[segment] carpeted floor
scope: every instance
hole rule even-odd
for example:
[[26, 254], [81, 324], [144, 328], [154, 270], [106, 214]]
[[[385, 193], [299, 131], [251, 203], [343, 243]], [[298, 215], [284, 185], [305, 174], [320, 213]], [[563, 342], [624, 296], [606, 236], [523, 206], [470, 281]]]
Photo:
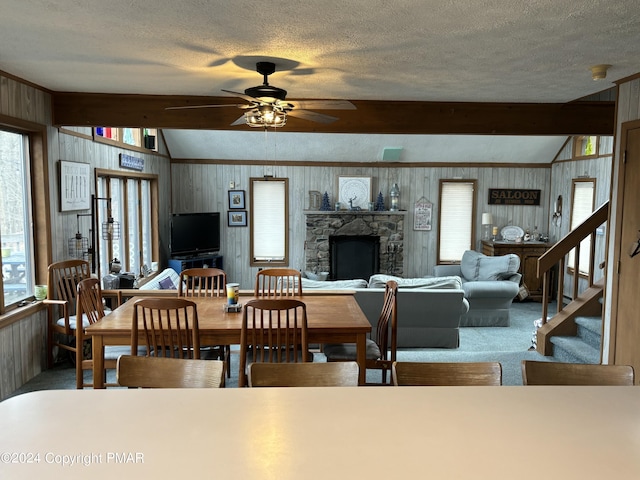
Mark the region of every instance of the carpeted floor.
[[[503, 385], [522, 385], [520, 363], [523, 359], [546, 360], [535, 351], [530, 350], [534, 330], [533, 321], [541, 317], [541, 303], [524, 302], [511, 305], [511, 327], [466, 327], [460, 329], [460, 347], [456, 349], [398, 349], [398, 361], [451, 362], [478, 361], [498, 361], [503, 365]], [[43, 372], [16, 391], [13, 395], [44, 389], [75, 389], [75, 369], [69, 361]], [[237, 387], [238, 355], [232, 353], [231, 362], [232, 379], [227, 379], [227, 387]], [[381, 372], [369, 371], [367, 375], [367, 382], [377, 383], [381, 381]], [[326, 361], [325, 356], [318, 352], [314, 356], [314, 361]], [[115, 372], [108, 372], [108, 382], [115, 382]], [[86, 381], [91, 381], [91, 372], [86, 371]], [[551, 304], [548, 311], [554, 311], [555, 307]]]

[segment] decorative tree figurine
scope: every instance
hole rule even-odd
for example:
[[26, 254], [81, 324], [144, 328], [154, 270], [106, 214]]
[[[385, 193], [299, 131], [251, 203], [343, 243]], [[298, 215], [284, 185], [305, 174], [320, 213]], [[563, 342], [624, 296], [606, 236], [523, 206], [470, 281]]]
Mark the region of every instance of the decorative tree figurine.
[[376, 202], [375, 207], [375, 211], [385, 211], [384, 197], [383, 196], [382, 192], [379, 192]]
[[329, 199], [328, 193], [325, 191], [322, 198], [322, 202], [320, 207], [320, 211], [330, 211], [332, 210]]

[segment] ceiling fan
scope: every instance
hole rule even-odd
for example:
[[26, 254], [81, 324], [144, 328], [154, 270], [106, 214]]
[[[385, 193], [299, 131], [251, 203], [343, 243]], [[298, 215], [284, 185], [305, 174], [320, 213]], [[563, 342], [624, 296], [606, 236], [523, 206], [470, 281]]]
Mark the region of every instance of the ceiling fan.
[[268, 128], [270, 127], [277, 128], [285, 125], [287, 115], [302, 119], [327, 124], [339, 119], [336, 117], [312, 111], [309, 109], [346, 110], [352, 110], [357, 108], [351, 102], [344, 100], [316, 100], [290, 101], [286, 100], [287, 91], [272, 85], [268, 84], [268, 76], [275, 72], [276, 65], [272, 62], [262, 61], [256, 63], [256, 69], [263, 77], [263, 84], [255, 87], [248, 88], [242, 93], [223, 89], [221, 90], [243, 99], [250, 103], [244, 104], [223, 104], [167, 107], [167, 110], [172, 109], [210, 108], [221, 107], [236, 107], [247, 111], [239, 118], [230, 125], [233, 126], [246, 124], [252, 127]]

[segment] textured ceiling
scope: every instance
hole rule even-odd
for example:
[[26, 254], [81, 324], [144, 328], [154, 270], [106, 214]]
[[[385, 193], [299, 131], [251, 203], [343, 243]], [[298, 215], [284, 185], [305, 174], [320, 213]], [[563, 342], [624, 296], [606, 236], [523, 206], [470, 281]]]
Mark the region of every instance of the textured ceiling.
[[[275, 58], [278, 70], [270, 79], [271, 83], [289, 91], [288, 98], [341, 98], [353, 100], [396, 100], [496, 102], [568, 102], [612, 87], [612, 81], [640, 72], [640, 11], [637, 0], [492, 0], [486, 1], [422, 0], [278, 1], [134, 0], [3, 0], [0, 18], [0, 69], [54, 91], [221, 96], [221, 88], [240, 91], [263, 82], [254, 69], [256, 60]], [[605, 81], [593, 82], [588, 67], [603, 63], [612, 65]]]

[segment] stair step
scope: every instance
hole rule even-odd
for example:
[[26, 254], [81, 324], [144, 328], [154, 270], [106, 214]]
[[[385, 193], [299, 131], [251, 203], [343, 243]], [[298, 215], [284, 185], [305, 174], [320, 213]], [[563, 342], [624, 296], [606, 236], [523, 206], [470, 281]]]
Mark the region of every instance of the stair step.
[[601, 317], [590, 317], [580, 316], [575, 319], [578, 329], [578, 335], [584, 342], [600, 351], [601, 343], [601, 334], [602, 322]]
[[580, 337], [568, 336], [555, 336], [550, 339], [553, 346], [553, 356], [558, 362], [577, 363], [584, 363], [595, 364], [600, 363], [600, 350], [584, 342]]

